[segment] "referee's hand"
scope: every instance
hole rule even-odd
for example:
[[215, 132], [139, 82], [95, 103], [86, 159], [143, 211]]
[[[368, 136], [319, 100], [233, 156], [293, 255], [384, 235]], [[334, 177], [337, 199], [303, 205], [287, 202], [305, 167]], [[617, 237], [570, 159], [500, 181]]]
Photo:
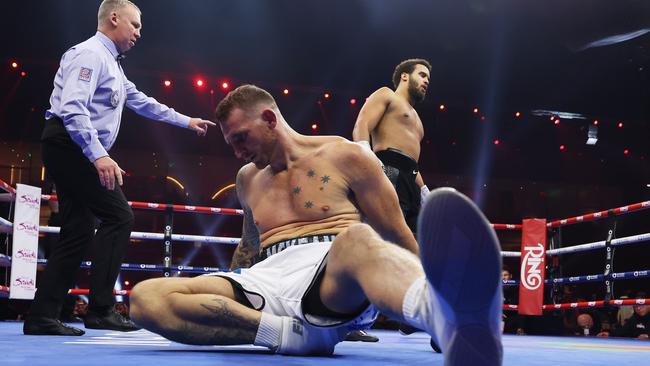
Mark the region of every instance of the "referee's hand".
[[209, 126], [215, 126], [217, 125], [213, 122], [199, 118], [191, 118], [189, 122], [188, 128], [196, 132], [198, 136], [204, 136], [208, 133], [207, 132]]
[[117, 163], [108, 156], [105, 156], [98, 159], [94, 162], [95, 167], [96, 167], [101, 185], [105, 187], [110, 190], [114, 190], [115, 186], [115, 178], [117, 178], [118, 185], [122, 186], [123, 182], [122, 175], [126, 173], [121, 169]]

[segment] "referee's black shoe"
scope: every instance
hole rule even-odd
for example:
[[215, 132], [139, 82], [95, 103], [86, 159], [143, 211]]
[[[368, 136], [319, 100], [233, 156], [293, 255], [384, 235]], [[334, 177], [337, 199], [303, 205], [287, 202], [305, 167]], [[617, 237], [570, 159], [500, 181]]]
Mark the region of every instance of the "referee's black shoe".
[[362, 330], [357, 330], [359, 331], [353, 331], [348, 333], [345, 338], [345, 341], [350, 341], [371, 342], [378, 342], [379, 338], [375, 336], [369, 334]]
[[50, 335], [73, 336], [82, 336], [86, 332], [78, 328], [67, 325], [63, 323], [58, 319], [42, 317], [36, 317], [30, 316], [25, 321], [23, 325], [23, 333], [26, 335]]
[[131, 320], [124, 318], [121, 314], [117, 313], [114, 309], [110, 309], [107, 313], [97, 313], [90, 310], [84, 320], [85, 327], [89, 329], [105, 329], [125, 332], [136, 331], [141, 329], [134, 324]]

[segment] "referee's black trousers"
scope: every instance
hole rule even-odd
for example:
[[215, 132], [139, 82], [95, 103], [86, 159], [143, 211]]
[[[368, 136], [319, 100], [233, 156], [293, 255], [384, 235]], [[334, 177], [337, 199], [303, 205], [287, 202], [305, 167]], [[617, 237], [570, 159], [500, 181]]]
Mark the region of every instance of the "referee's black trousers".
[[[41, 281], [37, 286], [37, 291], [30, 312], [31, 316], [57, 318], [68, 291], [75, 283], [75, 279], [86, 250], [90, 247], [92, 263], [90, 281], [89, 310], [103, 314], [114, 305], [113, 289], [127, 248], [134, 220], [132, 211], [116, 180], [115, 189], [111, 191], [101, 185], [95, 166], [84, 155], [80, 147], [72, 141], [59, 119], [47, 120], [42, 139], [43, 162], [48, 173], [56, 185], [62, 225], [58, 241], [54, 246]], [[97, 218], [99, 225], [95, 234]]]

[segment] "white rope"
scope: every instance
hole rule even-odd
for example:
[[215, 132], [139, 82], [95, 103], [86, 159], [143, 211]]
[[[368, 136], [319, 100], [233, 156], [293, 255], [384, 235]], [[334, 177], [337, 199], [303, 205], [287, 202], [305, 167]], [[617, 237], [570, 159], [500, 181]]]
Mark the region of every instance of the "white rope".
[[[588, 251], [605, 248], [605, 241], [598, 241], [562, 248], [549, 250], [545, 252], [549, 256]], [[612, 246], [622, 246], [646, 241], [650, 241], [650, 233], [641, 234], [614, 239], [610, 242]], [[512, 251], [502, 251], [502, 257], [520, 257], [521, 253]]]
[[[601, 241], [584, 244], [557, 249], [550, 250], [546, 251], [547, 255], [558, 255], [570, 253], [580, 252], [598, 249], [605, 247], [605, 240]], [[622, 246], [641, 242], [650, 240], [650, 233], [643, 233], [645, 234], [640, 234], [621, 238], [613, 239], [611, 243], [612, 246]]]
[[[240, 243], [240, 238], [193, 235], [183, 234], [172, 234], [172, 241], [191, 242], [199, 242], [213, 244], [229, 244], [236, 245]], [[135, 239], [140, 239], [163, 240], [165, 235], [162, 233], [140, 232], [131, 232], [130, 238]], [[39, 232], [44, 233], [59, 233], [60, 229], [59, 227], [45, 226], [39, 226]], [[12, 223], [0, 218], [0, 225], [4, 226], [13, 227]], [[8, 225], [3, 222], [4, 220]]]
[[[182, 234], [173, 234], [171, 239], [175, 241], [192, 242], [200, 242], [214, 244], [229, 244], [236, 245], [240, 242], [240, 238], [206, 236]], [[588, 251], [593, 250], [600, 249], [605, 247], [605, 240], [556, 249], [552, 249], [545, 252], [549, 256]], [[614, 239], [610, 242], [612, 246], [621, 246], [633, 244], [650, 240], [650, 233], [646, 233]], [[165, 235], [161, 233], [139, 232], [131, 232], [131, 238], [136, 239], [142, 239], [163, 240]], [[0, 232], [10, 232], [13, 224], [0, 216]], [[59, 233], [60, 228], [47, 226], [39, 226], [39, 232], [46, 233]], [[520, 252], [510, 251], [502, 251], [502, 257], [520, 257]]]
[[502, 257], [520, 257], [521, 253], [520, 252], [510, 251], [501, 251]]

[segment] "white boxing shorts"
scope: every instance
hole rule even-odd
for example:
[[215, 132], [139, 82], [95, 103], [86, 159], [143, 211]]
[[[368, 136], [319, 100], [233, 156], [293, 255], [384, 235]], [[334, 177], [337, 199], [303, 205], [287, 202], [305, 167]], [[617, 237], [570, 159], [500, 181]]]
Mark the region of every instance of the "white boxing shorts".
[[238, 269], [232, 272], [220, 272], [206, 275], [223, 277], [230, 280], [233, 285], [241, 289], [254, 309], [276, 315], [295, 317], [316, 327], [338, 328], [345, 327], [350, 331], [368, 329], [376, 319], [379, 313], [371, 303], [361, 312], [344, 317], [331, 317], [306, 313], [303, 309], [303, 301], [307, 293], [315, 283], [320, 275], [325, 269], [328, 253], [335, 235], [318, 235], [287, 240], [282, 242], [276, 243], [264, 249], [260, 255], [263, 260], [246, 269]]

